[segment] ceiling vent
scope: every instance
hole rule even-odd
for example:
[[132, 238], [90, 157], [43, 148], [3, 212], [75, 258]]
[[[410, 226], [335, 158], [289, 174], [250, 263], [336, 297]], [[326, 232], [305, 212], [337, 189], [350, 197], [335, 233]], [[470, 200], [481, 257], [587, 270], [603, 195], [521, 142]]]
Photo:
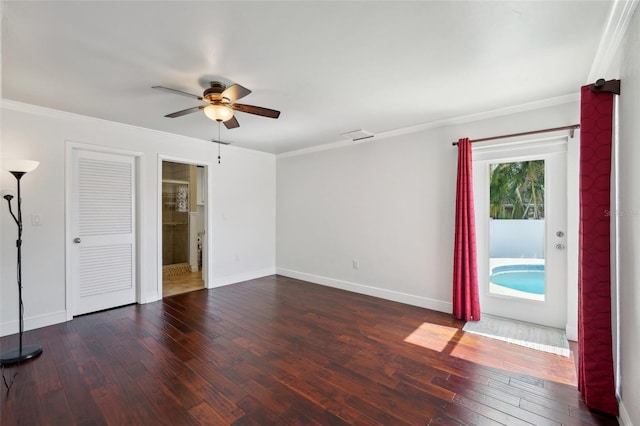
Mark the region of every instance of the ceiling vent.
[[374, 137], [374, 134], [365, 130], [359, 129], [360, 130], [356, 130], [341, 134], [339, 135], [341, 136], [354, 141], [357, 141], [365, 139]]

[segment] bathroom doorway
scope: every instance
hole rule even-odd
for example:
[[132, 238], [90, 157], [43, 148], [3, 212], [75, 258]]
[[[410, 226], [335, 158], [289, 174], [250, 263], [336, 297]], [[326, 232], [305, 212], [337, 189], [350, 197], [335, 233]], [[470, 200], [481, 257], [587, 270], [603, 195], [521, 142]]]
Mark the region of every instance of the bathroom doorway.
[[204, 285], [202, 272], [203, 268], [203, 246], [206, 220], [205, 189], [205, 167], [171, 161], [162, 161], [162, 294], [162, 298], [186, 292], [203, 289]]

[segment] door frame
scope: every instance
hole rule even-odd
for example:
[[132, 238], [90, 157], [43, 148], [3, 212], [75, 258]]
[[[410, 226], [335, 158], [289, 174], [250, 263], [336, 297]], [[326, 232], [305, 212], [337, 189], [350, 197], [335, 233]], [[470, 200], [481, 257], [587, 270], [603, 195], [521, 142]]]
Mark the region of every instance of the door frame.
[[135, 218], [136, 228], [134, 236], [136, 248], [135, 252], [136, 284], [136, 300], [138, 304], [143, 303], [143, 297], [141, 283], [145, 281], [144, 270], [141, 266], [141, 260], [144, 254], [143, 244], [139, 243], [143, 240], [142, 219], [144, 215], [144, 205], [141, 201], [144, 197], [143, 185], [141, 185], [141, 179], [143, 175], [143, 152], [132, 151], [104, 146], [66, 140], [65, 145], [65, 291], [65, 303], [66, 317], [67, 321], [73, 320], [74, 304], [72, 274], [72, 255], [73, 241], [71, 217], [73, 190], [73, 151], [83, 151], [96, 152], [133, 157], [136, 169], [134, 174], [135, 184]]
[[163, 281], [162, 270], [163, 266], [162, 255], [163, 240], [162, 229], [162, 165], [163, 161], [167, 161], [191, 165], [204, 167], [204, 182], [206, 182], [206, 188], [204, 210], [205, 237], [203, 241], [202, 272], [202, 277], [204, 284], [204, 288], [211, 288], [213, 282], [212, 275], [213, 256], [212, 258], [212, 224], [211, 205], [212, 195], [211, 174], [213, 162], [208, 161], [204, 161], [164, 154], [158, 154], [157, 161], [157, 189], [156, 193], [157, 201], [156, 208], [157, 222], [157, 281], [156, 286], [157, 296], [157, 300], [162, 300]]
[[[524, 147], [531, 147], [526, 151], [526, 156], [540, 155], [542, 157], [546, 154], [564, 150], [566, 157], [566, 189], [567, 193], [566, 214], [566, 275], [567, 279], [566, 298], [566, 323], [565, 327], [567, 336], [570, 340], [577, 340], [577, 287], [578, 229], [578, 221], [579, 205], [578, 201], [579, 169], [579, 131], [574, 140], [568, 136], [553, 136], [533, 139], [529, 138], [516, 140], [495, 142], [479, 143], [473, 145], [473, 162], [502, 161], [516, 161]], [[488, 242], [484, 236], [488, 235], [488, 223], [481, 221], [482, 213], [476, 209], [476, 226], [478, 241], [478, 274], [480, 279], [487, 271], [488, 265], [484, 265], [484, 254], [488, 254], [488, 248], [480, 245]], [[485, 291], [484, 280], [479, 282], [481, 292]], [[481, 192], [488, 191], [485, 187]], [[473, 191], [478, 194], [480, 190]]]

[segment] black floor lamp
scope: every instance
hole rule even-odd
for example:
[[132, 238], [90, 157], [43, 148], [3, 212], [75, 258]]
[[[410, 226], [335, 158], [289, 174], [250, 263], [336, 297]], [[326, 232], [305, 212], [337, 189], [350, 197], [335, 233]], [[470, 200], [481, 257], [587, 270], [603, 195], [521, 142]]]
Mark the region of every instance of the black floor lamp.
[[22, 296], [22, 272], [21, 268], [22, 258], [22, 233], [23, 227], [21, 205], [21, 178], [27, 173], [34, 170], [38, 167], [39, 162], [30, 160], [3, 159], [2, 160], [2, 169], [8, 171], [13, 174], [17, 181], [17, 216], [12, 209], [12, 202], [13, 196], [8, 194], [3, 197], [8, 203], [10, 213], [18, 227], [18, 238], [16, 242], [17, 250], [17, 274], [19, 318], [19, 346], [8, 351], [0, 355], [0, 365], [5, 366], [14, 364], [37, 357], [42, 353], [42, 347], [37, 345], [23, 345], [24, 319], [24, 310]]

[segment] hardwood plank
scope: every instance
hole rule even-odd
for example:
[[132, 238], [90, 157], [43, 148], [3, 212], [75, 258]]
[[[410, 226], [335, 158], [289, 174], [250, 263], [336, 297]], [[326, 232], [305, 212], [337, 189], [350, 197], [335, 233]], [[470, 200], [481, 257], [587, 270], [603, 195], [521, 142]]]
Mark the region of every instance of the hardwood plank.
[[218, 413], [209, 403], [204, 401], [199, 404], [189, 409], [189, 414], [201, 425], [223, 424], [227, 424], [227, 421], [221, 416]]
[[454, 398], [455, 403], [473, 412], [504, 425], [525, 426], [535, 425], [535, 423], [531, 423], [512, 416], [499, 410], [458, 394]]
[[[61, 378], [62, 388], [70, 407], [73, 417], [78, 424], [107, 424], [94, 400], [90, 397], [91, 393], [91, 388], [85, 382], [82, 374], [80, 370], [81, 366], [72, 362], [57, 366], [57, 371]], [[77, 404], [76, 401], [83, 401], [83, 404]]]
[[124, 398], [124, 394], [118, 393], [118, 387], [110, 383], [91, 390], [91, 397], [99, 408], [101, 413], [104, 418], [106, 423], [110, 425], [126, 424], [133, 420], [128, 406]]
[[234, 422], [233, 425], [238, 426], [244, 425], [245, 426], [249, 426], [253, 425], [257, 426], [277, 424], [278, 420], [278, 415], [267, 406], [260, 400], [248, 395], [238, 401], [238, 406], [242, 409], [245, 414]]
[[[519, 399], [512, 400], [504, 396], [489, 395], [481, 391], [483, 389], [474, 389], [459, 382], [457, 384], [452, 381], [445, 381], [441, 384], [449, 389], [456, 392], [458, 396], [454, 397], [454, 401], [460, 401], [459, 395], [467, 399], [483, 405], [499, 412], [507, 414], [512, 418], [516, 418], [525, 422], [531, 423], [537, 426], [552, 426], [559, 425], [560, 423], [538, 414], [521, 408]], [[498, 421], [502, 419], [486, 415]]]
[[[64, 395], [60, 392], [51, 392], [39, 396], [36, 404], [40, 420], [38, 424], [55, 426], [60, 425], [66, 425], [73, 424], [75, 420], [70, 408], [70, 406]], [[20, 417], [20, 423], [27, 419]], [[23, 424], [31, 424], [27, 421]], [[6, 424], [1, 422], [0, 422], [0, 424]]]
[[501, 423], [485, 416], [462, 405], [458, 404], [448, 404], [440, 415], [434, 419], [438, 422], [444, 424], [453, 423], [451, 424], [461, 423], [465, 425], [476, 426], [490, 426], [503, 425], [506, 423]]
[[[95, 390], [96, 392], [92, 393], [92, 399], [98, 404], [101, 412], [108, 412], [108, 415], [103, 415], [105, 420], [110, 419], [116, 413], [111, 412], [120, 408], [120, 399], [107, 393], [110, 392], [122, 398], [123, 403], [127, 406], [126, 413], [127, 423], [138, 424], [156, 424], [162, 421], [158, 413], [156, 413], [154, 408], [140, 387], [139, 382], [132, 377], [125, 368], [116, 364], [110, 364], [102, 367], [104, 374], [108, 379], [108, 383], [104, 388]], [[118, 422], [109, 424], [123, 424]], [[138, 361], [137, 365], [143, 366]], [[94, 394], [97, 398], [93, 398]]]
[[522, 399], [515, 395], [495, 389], [489, 386], [478, 383], [468, 379], [451, 375], [446, 379], [437, 376], [432, 379], [432, 385], [442, 387], [454, 393], [460, 393], [469, 390], [481, 393], [489, 396], [499, 401], [505, 402], [514, 406], [520, 406]]
[[568, 406], [561, 411], [551, 411], [546, 407], [537, 404], [528, 400], [522, 399], [520, 402], [520, 407], [528, 411], [536, 413], [546, 417], [551, 417], [559, 421], [564, 425], [571, 426], [575, 426], [589, 424], [598, 424], [593, 422], [592, 422], [590, 418], [580, 418], [572, 417]]
[[[450, 315], [278, 276], [271, 276], [222, 287], [176, 295], [151, 304], [133, 305], [77, 317], [72, 321], [25, 333], [29, 341], [42, 344], [45, 352], [38, 359], [5, 370], [6, 375], [18, 371], [12, 390], [0, 395], [0, 419], [2, 425], [29, 424], [141, 424], [328, 425], [332, 424], [397, 425], [479, 425], [516, 424], [617, 425], [617, 419], [589, 411], [576, 388], [574, 357], [568, 359], [462, 332], [463, 322], [453, 319]], [[3, 348], [15, 342], [15, 335], [0, 338]]]
[[346, 404], [346, 400], [350, 397], [350, 394], [326, 382], [309, 379], [299, 378], [292, 376], [281, 377], [280, 381], [290, 389], [348, 424], [376, 425], [378, 423], [369, 418], [363, 413]]
[[162, 381], [158, 380], [156, 376], [151, 374], [147, 374], [136, 378], [138, 387], [149, 402], [148, 406], [152, 411], [156, 415], [161, 419], [161, 423], [180, 425], [189, 425], [197, 423], [188, 411], [188, 409], [180, 404], [180, 402], [165, 385]]
[[[236, 403], [247, 396], [246, 392], [241, 389], [239, 385], [244, 381], [244, 378], [236, 381], [225, 376], [228, 371], [234, 372], [234, 369], [220, 369], [199, 359], [194, 359], [187, 362], [187, 364], [192, 372], [197, 372], [197, 375], [208, 382], [211, 386], [223, 394], [232, 401]], [[235, 378], [242, 377], [236, 374], [231, 377]]]
[[[13, 425], [22, 424], [29, 425], [42, 423], [41, 410], [34, 409], [33, 404], [37, 389], [35, 382], [31, 381], [27, 381], [23, 382], [16, 376], [12, 386], [8, 391], [3, 386], [2, 393], [3, 397], [0, 409], [0, 424], [5, 425]], [[5, 369], [4, 374], [8, 376], [14, 374], [7, 371], [12, 369]]]

